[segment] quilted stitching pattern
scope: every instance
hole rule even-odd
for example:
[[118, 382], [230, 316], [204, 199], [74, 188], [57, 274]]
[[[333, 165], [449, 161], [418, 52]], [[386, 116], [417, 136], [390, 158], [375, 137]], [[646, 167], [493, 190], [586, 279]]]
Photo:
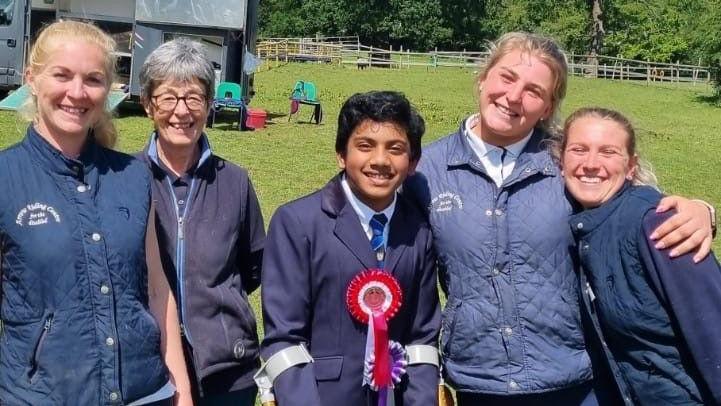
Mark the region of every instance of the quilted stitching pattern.
[[[2, 314], [7, 326], [0, 339], [0, 398], [12, 404], [99, 404], [113, 391], [122, 390], [122, 400], [132, 400], [151, 393], [168, 380], [159, 352], [159, 332], [147, 309], [146, 275], [144, 249], [145, 223], [149, 206], [149, 177], [143, 165], [122, 154], [98, 149], [93, 150], [95, 166], [85, 166], [83, 182], [90, 186], [88, 190], [78, 191], [78, 179], [58, 169], [61, 158], [47, 152], [48, 146], [39, 141], [37, 135], [30, 132], [23, 143], [0, 154], [0, 184], [6, 192], [0, 198], [0, 232], [8, 237], [9, 246], [4, 259]], [[59, 214], [58, 220], [46, 215], [46, 222], [28, 223], [29, 219], [43, 219], [43, 209], [31, 209], [26, 218], [17, 219], [19, 211], [36, 200]], [[101, 293], [101, 285], [110, 287], [110, 291]], [[114, 337], [114, 344], [108, 345], [105, 340]], [[120, 217], [118, 204], [125, 205]], [[30, 365], [31, 359], [36, 359], [36, 368]]]
[[449, 379], [457, 389], [489, 393], [530, 392], [560, 388], [591, 379], [590, 362], [585, 352], [581, 330], [576, 277], [571, 256], [572, 238], [566, 221], [571, 208], [565, 198], [562, 182], [555, 169], [548, 171], [550, 157], [544, 152], [522, 153], [512, 174], [502, 190], [498, 190], [488, 176], [471, 162], [448, 167], [448, 157], [452, 155], [453, 138], [462, 136], [457, 133], [438, 141], [425, 149], [418, 171], [423, 175], [410, 179], [407, 189], [427, 208], [441, 267], [446, 270], [449, 298], [443, 321], [443, 344], [445, 368]]

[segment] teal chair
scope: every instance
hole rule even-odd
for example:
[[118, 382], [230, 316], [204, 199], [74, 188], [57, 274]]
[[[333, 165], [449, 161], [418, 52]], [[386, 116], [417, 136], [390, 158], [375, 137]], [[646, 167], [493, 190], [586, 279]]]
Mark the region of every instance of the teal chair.
[[294, 86], [290, 96], [290, 113], [288, 119], [289, 122], [293, 114], [299, 113], [300, 105], [309, 105], [314, 107], [310, 121], [315, 121], [316, 124], [320, 124], [323, 115], [321, 102], [319, 101], [317, 89], [313, 82], [305, 81], [297, 81]]
[[237, 111], [238, 123], [238, 129], [243, 130], [247, 129], [246, 125], [247, 107], [242, 97], [242, 88], [240, 84], [231, 82], [220, 82], [216, 89], [216, 94], [209, 112], [207, 122], [207, 127], [212, 128], [216, 119], [216, 114], [222, 111], [227, 110]]

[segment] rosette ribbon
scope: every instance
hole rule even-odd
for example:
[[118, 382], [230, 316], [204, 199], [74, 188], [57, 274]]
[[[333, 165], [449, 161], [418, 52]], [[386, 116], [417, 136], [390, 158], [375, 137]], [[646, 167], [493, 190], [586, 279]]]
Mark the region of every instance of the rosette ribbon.
[[[388, 406], [388, 399], [392, 399], [392, 389], [405, 371], [405, 358], [402, 347], [398, 342], [396, 347], [389, 345], [388, 328], [388, 321], [396, 315], [402, 303], [402, 292], [396, 279], [390, 274], [379, 269], [372, 269], [361, 272], [350, 282], [346, 294], [346, 303], [351, 314], [355, 319], [362, 323], [368, 324], [368, 329], [365, 352], [365, 361], [363, 382], [379, 392], [378, 406]], [[398, 378], [394, 380], [394, 371]]]

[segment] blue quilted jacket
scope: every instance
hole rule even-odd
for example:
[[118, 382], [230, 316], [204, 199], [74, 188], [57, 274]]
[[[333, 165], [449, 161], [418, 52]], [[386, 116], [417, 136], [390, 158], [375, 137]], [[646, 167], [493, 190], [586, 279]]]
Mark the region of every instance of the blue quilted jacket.
[[148, 310], [144, 240], [150, 201], [150, 177], [145, 165], [129, 156], [103, 148], [90, 139], [78, 160], [65, 158], [31, 128], [22, 142], [0, 153], [0, 238], [3, 242], [2, 255], [2, 289], [0, 347], [0, 405], [116, 405], [128, 403], [153, 393], [168, 382], [168, 375], [160, 354], [159, 328]]
[[537, 130], [518, 158], [513, 171], [500, 187], [496, 186], [469, 145], [461, 123], [460, 130], [425, 147], [416, 175], [410, 178], [404, 189], [427, 210], [439, 261], [441, 283], [448, 297], [442, 320], [441, 346], [445, 375], [456, 390], [475, 393], [502, 394], [525, 394], [549, 391], [584, 383], [592, 378], [589, 358], [585, 348], [581, 327], [576, 275], [572, 260], [573, 238], [566, 222], [572, 209], [566, 198], [559, 170], [542, 144], [544, 134]]

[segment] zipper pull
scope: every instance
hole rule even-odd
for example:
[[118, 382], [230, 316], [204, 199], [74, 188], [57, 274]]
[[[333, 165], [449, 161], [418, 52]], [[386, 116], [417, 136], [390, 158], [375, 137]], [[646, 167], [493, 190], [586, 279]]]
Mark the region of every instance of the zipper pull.
[[591, 302], [595, 301], [596, 297], [589, 283], [587, 281], [586, 286], [587, 293]]
[[45, 320], [44, 327], [43, 327], [45, 331], [49, 331], [51, 327], [53, 318], [53, 316], [51, 315]]
[[184, 222], [183, 217], [179, 217], [178, 220], [178, 238], [182, 240], [183, 238], [184, 240]]

